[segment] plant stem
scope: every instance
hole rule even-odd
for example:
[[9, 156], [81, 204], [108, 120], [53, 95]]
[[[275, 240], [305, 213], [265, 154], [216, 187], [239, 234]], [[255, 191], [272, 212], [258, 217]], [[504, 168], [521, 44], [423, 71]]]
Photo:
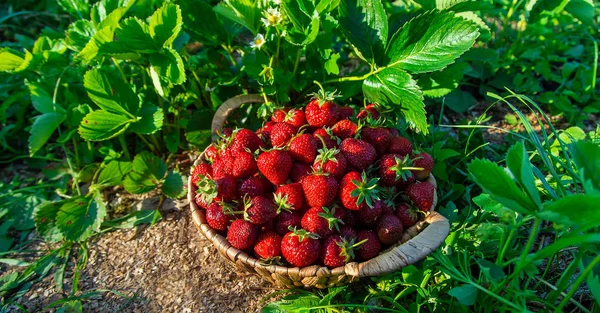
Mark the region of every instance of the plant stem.
[[76, 165], [79, 167], [81, 163], [80, 161], [80, 157], [79, 156], [77, 143], [75, 137], [72, 137], [73, 146], [74, 150], [75, 159], [76, 161]]
[[379, 71], [373, 71], [371, 72], [370, 72], [361, 76], [360, 76], [340, 77], [335, 79], [328, 80], [323, 82], [324, 86], [326, 84], [341, 82], [352, 81], [361, 81], [367, 78]]
[[124, 72], [118, 62], [115, 58], [111, 58], [112, 61], [122, 77], [124, 82], [127, 84], [128, 83], [125, 75]]
[[6, 196], [11, 196], [11, 195], [27, 191], [43, 188], [56, 187], [55, 185], [51, 184], [45, 184], [41, 185], [37, 185], [26, 187], [21, 188], [13, 191], [10, 191], [6, 193], [0, 194], [0, 198], [2, 198]]
[[507, 238], [506, 237], [506, 241], [503, 246], [498, 255], [498, 257], [496, 263], [498, 265], [503, 264], [504, 257], [507, 250], [513, 237], [515, 236], [517, 232], [515, 228], [512, 228]]
[[127, 160], [131, 160], [131, 156], [128, 150], [126, 141], [125, 140], [124, 134], [120, 134], [118, 137], [120, 144], [124, 152], [125, 156]]
[[577, 290], [579, 286], [590, 273], [597, 264], [600, 263], [600, 255], [597, 255], [594, 259], [585, 269], [578, 277], [571, 288], [567, 294], [563, 299], [557, 308], [556, 311], [561, 311]]
[[541, 219], [537, 218], [536, 217], [533, 228], [531, 232], [527, 243], [524, 250], [522, 252], [520, 259], [519, 264], [524, 264], [526, 260], [527, 256], [533, 245], [537, 236], [538, 231], [541, 224]]
[[301, 47], [298, 51], [297, 56], [295, 61], [293, 70], [292, 77], [295, 77], [301, 56], [302, 52], [303, 49]]
[[142, 135], [136, 133], [138, 136], [150, 149], [152, 151], [155, 153], [156, 153], [156, 148]]
[[[77, 174], [74, 170], [72, 165], [71, 158], [67, 155], [69, 154], [65, 153], [68, 166], [73, 180], [73, 184], [78, 195], [81, 195], [81, 191], [77, 181]], [[66, 149], [63, 143], [63, 148], [65, 151], [66, 153]]]

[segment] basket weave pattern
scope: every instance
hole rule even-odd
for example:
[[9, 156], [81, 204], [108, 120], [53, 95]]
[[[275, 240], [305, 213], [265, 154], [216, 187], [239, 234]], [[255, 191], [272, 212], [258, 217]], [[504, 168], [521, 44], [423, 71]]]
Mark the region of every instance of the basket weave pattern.
[[[191, 183], [191, 174], [188, 181], [188, 198], [193, 221], [201, 233], [213, 243], [223, 258], [243, 271], [258, 275], [277, 286], [286, 288], [305, 287], [324, 288], [343, 285], [353, 282], [363, 277], [369, 277], [397, 271], [424, 258], [430, 253], [439, 247], [449, 233], [449, 221], [434, 210], [437, 203], [437, 193], [434, 194], [434, 199], [430, 212], [415, 225], [405, 230], [401, 242], [382, 252], [379, 256], [364, 262], [352, 262], [332, 270], [323, 266], [315, 265], [302, 268], [263, 264], [261, 261], [246, 253], [231, 246], [225, 237], [210, 227], [206, 221], [205, 212], [195, 204], [196, 187]], [[234, 109], [245, 103], [259, 103], [264, 101], [262, 97], [255, 95], [236, 96], [222, 104], [217, 111], [212, 123], [213, 136], [216, 130], [222, 127], [228, 114]], [[194, 166], [206, 162], [203, 154], [194, 162]], [[426, 180], [436, 187], [436, 181], [432, 175]]]

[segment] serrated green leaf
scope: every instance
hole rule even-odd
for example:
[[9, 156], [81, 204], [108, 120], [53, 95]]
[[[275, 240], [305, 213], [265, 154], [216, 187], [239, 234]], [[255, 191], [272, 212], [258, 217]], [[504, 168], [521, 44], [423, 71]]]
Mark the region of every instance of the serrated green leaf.
[[167, 170], [165, 163], [150, 152], [144, 151], [135, 156], [133, 163], [133, 171], [128, 174], [124, 182], [124, 186], [127, 191], [134, 194], [138, 194], [151, 191], [157, 188], [165, 175]]
[[142, 210], [132, 212], [122, 217], [118, 218], [108, 221], [104, 221], [101, 226], [103, 230], [112, 229], [125, 229], [132, 228], [138, 225], [143, 224], [148, 224], [152, 225], [161, 220], [162, 218], [159, 210]]
[[227, 0], [212, 8], [215, 12], [245, 27], [255, 35], [257, 34], [261, 15], [261, 11], [255, 1], [249, 0]]
[[222, 22], [217, 16], [211, 5], [203, 1], [191, 2], [193, 1], [181, 1], [180, 4], [183, 17], [183, 25], [192, 38], [201, 42], [207, 42], [216, 45], [226, 41], [227, 37], [226, 31]]
[[172, 153], [177, 153], [179, 148], [180, 140], [180, 134], [178, 130], [172, 130], [167, 132], [163, 132], [164, 136], [164, 140], [168, 150]]
[[69, 47], [73, 50], [77, 52], [81, 51], [90, 41], [96, 32], [95, 28], [92, 22], [88, 20], [80, 20], [70, 25], [66, 33], [66, 42]]
[[395, 68], [386, 68], [370, 76], [363, 82], [363, 91], [366, 97], [373, 102], [377, 102], [391, 108], [397, 108], [404, 116], [409, 125], [424, 134], [427, 134], [427, 121], [426, 119], [422, 93], [416, 83], [409, 74], [402, 70]]
[[538, 190], [536, 186], [531, 164], [523, 142], [518, 142], [511, 147], [507, 152], [506, 161], [507, 166], [521, 187], [521, 188], [525, 190], [528, 195], [538, 207], [542, 206], [541, 198]]
[[538, 216], [546, 220], [548, 220], [561, 225], [564, 227], [573, 227], [582, 232], [595, 226], [600, 225], [600, 210], [598, 210], [598, 203], [600, 203], [600, 194], [578, 194], [567, 196], [544, 206], [544, 210], [538, 213]]
[[[107, 25], [102, 25], [101, 28], [99, 24], [106, 19], [110, 19], [110, 15], [116, 11], [122, 9], [128, 9], [133, 3], [132, 1], [118, 0], [101, 0], [96, 3], [92, 6], [90, 16], [92, 21], [95, 25], [99, 26], [98, 29], [102, 28]], [[123, 6], [127, 3], [127, 6]]]
[[125, 50], [134, 51], [142, 53], [153, 53], [157, 51], [159, 47], [155, 43], [150, 34], [150, 31], [145, 22], [135, 17], [131, 17], [121, 21], [118, 28], [115, 31], [116, 40]]
[[177, 172], [170, 171], [165, 178], [161, 187], [162, 192], [168, 197], [176, 199], [181, 197], [186, 194], [185, 184], [186, 182], [186, 177]]
[[135, 172], [131, 172], [125, 178], [123, 184], [126, 191], [133, 194], [140, 194], [148, 192], [155, 190], [159, 186], [159, 182], [151, 177], [147, 176], [142, 173]]
[[311, 22], [311, 18], [315, 9], [313, 2], [306, 0], [281, 0], [281, 6], [286, 15], [292, 23], [294, 27], [300, 30], [304, 30]]
[[50, 202], [37, 206], [34, 210], [33, 215], [36, 228], [37, 232], [43, 237], [47, 240], [51, 242], [57, 242], [62, 240], [64, 236], [60, 232], [55, 223], [57, 214], [61, 206], [70, 200], [63, 200], [55, 202]]
[[87, 196], [77, 196], [70, 199], [60, 207], [56, 217], [56, 225], [63, 235], [66, 240], [79, 242], [85, 240], [98, 231], [100, 226], [106, 215], [106, 207], [97, 194], [96, 199], [91, 195]]
[[445, 12], [429, 11], [412, 19], [396, 32], [390, 41], [386, 51], [391, 66], [395, 66], [413, 73], [423, 73], [442, 69], [451, 63], [463, 53], [472, 47], [479, 34], [475, 24], [460, 17], [456, 17], [452, 12]]
[[130, 125], [129, 129], [137, 133], [142, 134], [150, 134], [154, 133], [162, 128], [163, 124], [164, 115], [162, 110], [160, 107], [152, 105], [146, 105], [139, 111], [138, 117], [142, 118], [135, 122]]
[[315, 41], [319, 32], [319, 24], [320, 26], [319, 17], [315, 10], [315, 14], [310, 21], [308, 25], [305, 29], [301, 29], [295, 28], [289, 30], [286, 34], [286, 40], [291, 43], [295, 45], [304, 46], [309, 44]]
[[185, 71], [183, 61], [179, 55], [176, 51], [170, 48], [163, 48], [160, 53], [152, 54], [150, 57], [150, 63], [157, 73], [161, 78], [176, 85], [181, 84], [186, 81]]
[[88, 0], [57, 0], [58, 4], [68, 13], [74, 17], [82, 19], [84, 16], [88, 16], [90, 8]]
[[133, 166], [131, 162], [112, 160], [114, 161], [109, 162], [106, 166], [100, 173], [97, 180], [97, 184], [106, 187], [114, 186], [122, 184], [124, 177], [131, 171]]
[[448, 292], [449, 295], [454, 297], [462, 304], [468, 306], [475, 304], [477, 297], [478, 290], [474, 286], [467, 284], [463, 284], [462, 286], [456, 287], [452, 289]]
[[76, 57], [87, 63], [91, 62], [94, 58], [98, 55], [100, 47], [112, 41], [114, 34], [114, 30], [110, 27], [106, 27], [101, 29], [94, 34], [92, 38], [82, 49]]
[[99, 69], [92, 69], [84, 74], [84, 87], [89, 96], [99, 107], [108, 112], [128, 116], [132, 118], [138, 113], [140, 107], [140, 103], [139, 99], [128, 84], [123, 83], [122, 79], [112, 72], [106, 71], [102, 71]]
[[29, 90], [32, 102], [35, 109], [42, 114], [47, 113], [65, 113], [65, 110], [57, 104], [54, 104], [52, 98], [49, 93], [45, 90], [41, 84], [37, 82], [25, 80], [25, 84], [26, 84]]
[[491, 195], [494, 200], [513, 210], [522, 214], [530, 214], [536, 211], [537, 207], [535, 203], [523, 192], [503, 169], [494, 163], [487, 160], [476, 159], [468, 165], [468, 169], [474, 181], [487, 193]]
[[97, 110], [91, 112], [84, 117], [78, 129], [80, 136], [84, 139], [92, 141], [100, 141], [112, 138], [124, 132], [131, 123], [136, 121], [136, 120], [120, 114], [116, 114], [101, 110]]
[[33, 156], [48, 140], [61, 123], [65, 120], [65, 115], [62, 113], [54, 112], [50, 112], [37, 116], [35, 120], [30, 129], [29, 146], [30, 155]]
[[581, 140], [572, 144], [572, 152], [574, 161], [581, 175], [585, 182], [584, 187], [587, 193], [600, 192], [600, 158], [597, 157], [600, 155], [600, 146], [588, 141]]
[[382, 57], [385, 55], [385, 49], [388, 37], [388, 24], [385, 10], [380, 0], [351, 0], [347, 1], [340, 1], [339, 8], [339, 22], [342, 31], [346, 37], [360, 52], [369, 62], [383, 65]]
[[338, 75], [340, 71], [338, 66], [337, 61], [340, 57], [340, 53], [333, 53], [327, 61], [325, 62], [324, 67], [328, 75]]
[[29, 62], [30, 62], [32, 58], [31, 53], [28, 61], [24, 54], [12, 49], [8, 48], [2, 48], [0, 51], [0, 71], [5, 72], [9, 72], [9, 73], [18, 71], [18, 69], [26, 67]]
[[157, 45], [161, 47], [170, 47], [173, 42], [177, 37], [182, 28], [182, 18], [181, 11], [178, 5], [167, 3], [157, 10], [154, 13], [150, 18], [149, 25], [149, 32]]

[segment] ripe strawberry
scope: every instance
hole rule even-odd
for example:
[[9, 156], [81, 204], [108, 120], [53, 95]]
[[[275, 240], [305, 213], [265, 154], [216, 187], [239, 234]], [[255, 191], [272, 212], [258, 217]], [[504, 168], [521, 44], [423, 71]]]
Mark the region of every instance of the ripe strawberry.
[[241, 197], [247, 196], [245, 197], [264, 196], [265, 194], [265, 187], [262, 179], [258, 177], [254, 176], [246, 179], [242, 181], [238, 186], [238, 196]]
[[353, 239], [348, 240], [340, 235], [333, 235], [326, 238], [323, 243], [321, 250], [320, 259], [324, 265], [330, 268], [334, 268], [338, 267], [343, 266], [355, 258], [354, 249], [361, 245], [361, 243], [356, 244]]
[[428, 212], [430, 209], [433, 203], [435, 188], [433, 185], [427, 182], [417, 182], [410, 185], [404, 190], [405, 194], [414, 205], [417, 208], [423, 212]]
[[358, 125], [351, 121], [347, 119], [346, 119], [338, 121], [332, 128], [332, 134], [342, 139], [354, 137], [357, 133], [359, 128], [358, 129]]
[[264, 190], [264, 194], [267, 195], [273, 192], [274, 192], [275, 188], [275, 184], [274, 186], [266, 177], [262, 176], [260, 176], [260, 177], [263, 182]]
[[341, 151], [344, 155], [349, 163], [361, 171], [366, 169], [375, 162], [377, 155], [375, 148], [370, 144], [362, 140], [351, 138], [345, 138], [341, 143], [339, 147]]
[[380, 115], [377, 109], [375, 104], [368, 104], [365, 108], [361, 109], [358, 115], [357, 116], [358, 119], [365, 119], [370, 116], [374, 120], [375, 120], [379, 119]]
[[339, 224], [342, 223], [340, 214], [336, 212], [335, 208], [329, 209], [325, 207], [311, 207], [303, 216], [301, 222], [301, 227], [310, 232], [314, 233], [318, 235], [322, 238], [324, 238], [330, 235], [334, 232], [334, 229], [339, 230]]
[[218, 193], [218, 196], [222, 198], [225, 202], [234, 201], [237, 196], [237, 181], [233, 176], [229, 175], [225, 175], [215, 179], [216, 184]]
[[351, 107], [345, 106], [338, 106], [338, 120], [341, 120], [348, 119], [354, 116], [354, 111]]
[[361, 208], [360, 210], [356, 211], [356, 215], [360, 224], [364, 226], [369, 227], [373, 226], [378, 220], [382, 212], [383, 208], [383, 200], [375, 200], [372, 207], [367, 205]]
[[415, 171], [411, 161], [407, 155], [403, 157], [398, 154], [385, 154], [380, 158], [379, 175], [383, 186], [396, 186], [400, 189], [404, 188], [415, 181]]
[[338, 183], [333, 176], [315, 173], [303, 178], [301, 182], [307, 202], [311, 207], [320, 206], [328, 206], [334, 199], [338, 190]]
[[282, 237], [274, 231], [265, 231], [260, 233], [254, 245], [254, 251], [257, 258], [266, 260], [275, 258], [281, 256], [281, 245]]
[[287, 179], [292, 166], [292, 159], [289, 154], [285, 151], [279, 150], [270, 150], [262, 153], [258, 156], [257, 163], [259, 171], [272, 183], [276, 185], [283, 184]]
[[204, 156], [209, 162], [213, 163], [214, 161], [218, 156], [219, 152], [215, 144], [211, 144], [205, 149]]
[[317, 141], [312, 135], [308, 134], [302, 134], [291, 139], [290, 144], [288, 149], [291, 156], [293, 159], [306, 163], [313, 163], [317, 154]]
[[234, 131], [233, 138], [231, 146], [231, 153], [234, 157], [239, 152], [244, 151], [247, 147], [252, 154], [264, 144], [261, 139], [253, 132], [247, 129], [242, 128]]
[[275, 109], [271, 117], [271, 121], [278, 123], [284, 122], [287, 114], [289, 111], [289, 109], [286, 108], [282, 109]]
[[297, 230], [294, 229], [286, 234], [282, 239], [281, 248], [283, 257], [285, 258], [287, 262], [296, 267], [305, 267], [314, 264], [319, 257], [320, 249], [320, 242], [317, 235], [313, 234], [301, 229]]
[[284, 119], [284, 122], [286, 122], [298, 128], [299, 128], [307, 123], [305, 115], [305, 112], [299, 109], [295, 109], [293, 108], [288, 111]]
[[416, 224], [420, 217], [419, 211], [422, 215], [422, 212], [416, 208], [410, 206], [406, 203], [400, 203], [396, 205], [396, 210], [395, 214], [400, 220], [402, 224], [405, 229], [410, 227]]
[[306, 106], [305, 111], [306, 119], [309, 125], [315, 127], [332, 126], [337, 120], [338, 110], [336, 104], [332, 102], [336, 96], [334, 93], [328, 93], [321, 90], [317, 95], [316, 93], [314, 97]]
[[375, 178], [368, 180], [365, 173], [361, 174], [355, 171], [349, 172], [344, 176], [340, 182], [339, 195], [341, 201], [344, 207], [350, 210], [356, 211], [361, 210], [365, 207], [374, 205], [374, 201], [379, 199], [379, 190], [375, 187], [377, 187], [378, 178]]
[[[346, 209], [345, 208], [346, 211], [342, 219], [344, 225], [352, 227], [356, 226], [358, 224], [358, 220], [356, 212], [358, 212]], [[337, 208], [340, 209], [341, 209], [341, 207]]]
[[214, 160], [212, 167], [213, 174], [213, 178], [218, 178], [227, 175], [227, 171], [226, 167], [227, 165], [225, 160], [219, 157]]
[[315, 161], [312, 167], [313, 170], [319, 172], [328, 173], [333, 176], [337, 179], [341, 179], [346, 172], [347, 166], [347, 161], [343, 154], [337, 149], [331, 148], [333, 149], [319, 149], [319, 153], [315, 159]]
[[240, 151], [235, 158], [235, 162], [232, 165], [231, 174], [236, 178], [244, 178], [249, 177], [253, 175], [257, 172], [257, 165], [253, 155], [246, 151]]
[[228, 230], [227, 235], [227, 239], [230, 244], [234, 247], [238, 249], [247, 251], [251, 250], [259, 234], [259, 231], [256, 226], [245, 220], [241, 219], [236, 219], [238, 220], [233, 221]]
[[317, 141], [318, 148], [323, 148], [323, 141], [324, 141], [327, 148], [334, 148], [338, 146], [338, 140], [339, 138], [331, 134], [331, 131], [327, 129], [323, 128], [317, 128], [313, 133], [313, 135]]
[[412, 153], [412, 145], [408, 139], [404, 137], [398, 136], [396, 137], [392, 137], [389, 144], [387, 149], [387, 153], [392, 154], [398, 154], [403, 157], [407, 155], [411, 155]]
[[340, 227], [340, 229], [339, 234], [343, 237], [347, 239], [348, 241], [353, 240], [355, 240], [357, 237], [357, 233], [355, 229], [353, 227], [345, 225], [345, 226]]
[[228, 128], [224, 128], [222, 131], [222, 136], [225, 137], [231, 137], [233, 135], [234, 131], [234, 129], [229, 127]]
[[252, 198], [244, 198], [244, 218], [250, 222], [255, 225], [260, 225], [264, 224], [270, 220], [274, 219], [277, 215], [277, 208], [275, 204], [271, 200], [261, 196], [256, 196]]
[[207, 222], [211, 228], [216, 229], [214, 230], [222, 231], [226, 230], [230, 222], [234, 219], [232, 215], [225, 212], [229, 211], [233, 211], [230, 205], [226, 203], [222, 202], [213, 202], [208, 208], [206, 212], [206, 218]]
[[380, 253], [381, 249], [381, 243], [378, 237], [373, 230], [359, 230], [357, 236], [357, 241], [361, 242], [366, 241], [357, 249], [357, 253], [360, 259], [364, 261], [371, 259], [375, 257]]
[[389, 145], [390, 141], [392, 137], [388, 130], [382, 127], [366, 127], [361, 129], [361, 136], [363, 140], [369, 143], [374, 147], [376, 151], [378, 156], [383, 155], [386, 151]]
[[397, 242], [402, 238], [403, 229], [403, 225], [398, 217], [391, 214], [382, 216], [377, 224], [376, 228], [378, 237], [382, 243], [389, 245], [395, 244]]
[[310, 165], [304, 163], [298, 162], [293, 162], [290, 172], [289, 177], [293, 182], [300, 182], [303, 178], [307, 176], [312, 172], [311, 167]]
[[273, 127], [271, 131], [270, 137], [271, 143], [273, 147], [282, 147], [287, 145], [288, 143], [294, 136], [298, 131], [297, 127], [287, 123], [283, 122], [279, 123], [276, 123]]
[[272, 121], [267, 121], [261, 128], [256, 131], [256, 133], [258, 136], [263, 138], [264, 142], [268, 142], [270, 141], [270, 137], [272, 130], [273, 127], [276, 123]]
[[414, 171], [416, 176], [417, 180], [424, 180], [428, 178], [434, 166], [434, 161], [432, 157], [428, 153], [424, 152], [417, 153], [413, 157], [413, 166], [419, 168], [423, 168], [423, 170], [418, 170]]
[[298, 212], [281, 211], [275, 220], [274, 229], [276, 232], [283, 236], [288, 232], [290, 227], [296, 228], [300, 228], [301, 226], [302, 215]]
[[194, 169], [192, 173], [192, 185], [196, 185], [199, 180], [204, 176], [211, 178], [213, 174], [211, 165], [207, 163], [202, 163], [197, 165]]
[[278, 207], [278, 212], [281, 212], [283, 210], [289, 210], [296, 211], [301, 209], [304, 203], [304, 195], [302, 189], [302, 185], [299, 183], [289, 183], [291, 184], [283, 185], [278, 187], [275, 193], [274, 201]]

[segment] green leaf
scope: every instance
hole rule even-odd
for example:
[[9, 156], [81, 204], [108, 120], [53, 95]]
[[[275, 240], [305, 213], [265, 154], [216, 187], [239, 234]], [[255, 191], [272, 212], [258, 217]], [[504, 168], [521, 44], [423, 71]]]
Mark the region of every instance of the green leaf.
[[474, 106], [477, 102], [475, 98], [469, 93], [458, 89], [454, 90], [444, 97], [444, 103], [451, 109], [456, 112], [462, 113], [467, 111], [470, 108]]
[[544, 210], [538, 213], [538, 216], [544, 219], [548, 220], [566, 227], [573, 227], [582, 232], [592, 227], [600, 225], [600, 210], [598, 210], [598, 203], [600, 203], [600, 194], [578, 194], [574, 195], [570, 195], [545, 205]]
[[101, 226], [102, 230], [113, 229], [127, 229], [132, 228], [138, 225], [144, 224], [148, 224], [153, 225], [162, 219], [162, 217], [159, 210], [141, 210], [139, 211], [134, 211], [124, 216], [108, 221], [104, 221]]
[[97, 110], [87, 114], [81, 122], [78, 131], [82, 138], [91, 141], [100, 141], [112, 138], [124, 132], [131, 123], [136, 121], [136, 119], [129, 118], [123, 115], [111, 113], [103, 110]]
[[0, 72], [8, 72], [10, 73], [15, 72], [19, 72], [27, 68], [34, 57], [26, 50], [26, 54], [21, 53], [9, 48], [2, 48], [0, 51]]
[[293, 24], [296, 29], [302, 30], [306, 29], [308, 25], [310, 25], [312, 16], [315, 11], [315, 8], [313, 2], [305, 0], [281, 0], [281, 6], [285, 14]]
[[44, 89], [40, 83], [31, 81], [25, 80], [25, 84], [26, 84], [30, 92], [32, 102], [35, 109], [42, 114], [47, 113], [65, 113], [65, 110], [57, 104], [55, 105], [49, 93]]
[[594, 24], [594, 2], [591, 0], [569, 0], [565, 8], [565, 10], [578, 19], [584, 24], [590, 26]]
[[83, 62], [88, 63], [92, 61], [98, 55], [100, 47], [108, 43], [112, 42], [114, 34], [114, 29], [109, 27], [105, 27], [94, 34], [92, 38], [83, 48], [77, 55], [77, 58], [82, 60]]
[[598, 157], [600, 154], [600, 146], [587, 141], [581, 140], [572, 144], [572, 152], [574, 161], [581, 175], [585, 182], [584, 187], [587, 193], [600, 192], [600, 158]]
[[68, 13], [74, 17], [78, 18], [83, 19], [84, 16], [88, 16], [90, 8], [88, 0], [57, 0], [58, 4]]
[[320, 23], [319, 21], [319, 17], [316, 11], [309, 23], [306, 27], [302, 29], [294, 28], [290, 29], [286, 34], [286, 40], [291, 43], [295, 45], [304, 46], [314, 42], [317, 37], [319, 33], [319, 27]]
[[133, 161], [133, 169], [125, 179], [124, 186], [127, 191], [134, 194], [138, 194], [148, 192], [156, 189], [166, 174], [167, 168], [164, 162], [150, 152], [145, 151], [137, 154]]
[[155, 70], [161, 78], [176, 85], [181, 84], [186, 81], [185, 71], [183, 61], [179, 55], [176, 51], [170, 48], [163, 48], [160, 53], [152, 54], [150, 57], [150, 64]]
[[588, 287], [591, 293], [593, 298], [595, 299], [596, 305], [600, 305], [600, 278], [599, 276], [594, 274], [594, 272], [592, 272], [588, 274], [586, 281]]
[[98, 69], [93, 69], [84, 74], [84, 86], [89, 96], [99, 107], [108, 112], [128, 116], [132, 118], [138, 113], [140, 106], [140, 100], [128, 84], [123, 83], [122, 79], [112, 72], [106, 71], [102, 71]]
[[261, 15], [261, 11], [255, 1], [249, 0], [227, 0], [212, 8], [216, 13], [221, 15], [245, 27], [255, 35], [257, 34]]
[[414, 18], [407, 23], [392, 37], [386, 51], [390, 64], [413, 73], [421, 73], [439, 70], [454, 62], [459, 56], [472, 47], [479, 34], [476, 27], [473, 23], [455, 15], [450, 12], [429, 11]]
[[510, 170], [518, 184], [525, 190], [528, 195], [535, 203], [540, 208], [542, 204], [540, 195], [536, 186], [532, 168], [528, 155], [523, 142], [518, 142], [511, 147], [507, 152], [506, 161], [508, 169]]
[[62, 205], [57, 213], [56, 220], [56, 224], [66, 240], [79, 242], [85, 240], [94, 234], [94, 232], [99, 231], [99, 227], [106, 215], [106, 208], [99, 195], [95, 195], [96, 198], [89, 196], [77, 196], [70, 199]]
[[[115, 11], [119, 11], [121, 9], [126, 9], [133, 4], [130, 0], [126, 2], [129, 2], [127, 6], [123, 7], [126, 1], [125, 0], [103, 0], [99, 1], [92, 6], [90, 16], [93, 23], [97, 26], [103, 21], [110, 18], [111, 14], [115, 13]], [[101, 29], [107, 25], [103, 25], [97, 29]]]
[[56, 242], [61, 241], [63, 237], [55, 223], [57, 214], [61, 206], [69, 200], [62, 200], [64, 201], [50, 202], [37, 206], [34, 210], [33, 215], [36, 228], [37, 232], [43, 237], [47, 240], [51, 242]]
[[449, 295], [455, 297], [462, 305], [469, 306], [475, 304], [477, 297], [478, 292], [477, 288], [471, 285], [467, 284], [463, 284], [462, 286], [456, 287], [452, 289], [448, 292]]
[[65, 120], [65, 115], [61, 113], [50, 112], [37, 116], [35, 120], [30, 129], [29, 146], [30, 155], [33, 156], [48, 140], [61, 123]]
[[491, 195], [494, 200], [513, 210], [522, 214], [528, 214], [536, 211], [537, 207], [533, 201], [523, 192], [503, 169], [497, 165], [487, 160], [476, 159], [468, 165], [468, 169], [474, 181], [487, 193]]
[[324, 67], [328, 75], [338, 75], [340, 72], [339, 67], [337, 63], [337, 59], [338, 61], [340, 57], [340, 53], [333, 53], [327, 61], [325, 62]]
[[411, 127], [425, 134], [427, 133], [427, 123], [423, 101], [423, 95], [416, 83], [409, 74], [402, 70], [395, 68], [386, 68], [370, 76], [363, 82], [363, 91], [366, 97], [370, 100], [387, 106], [391, 108], [399, 105], [398, 109], [402, 113]]
[[183, 16], [183, 25], [192, 38], [201, 42], [205, 42], [216, 45], [226, 41], [227, 37], [226, 31], [222, 22], [217, 16], [211, 5], [203, 1], [181, 1], [180, 3]]
[[424, 95], [428, 97], [441, 97], [448, 94], [457, 88], [459, 83], [462, 79], [469, 66], [467, 63], [461, 63], [452, 64], [441, 71], [423, 74], [419, 76], [418, 83], [422, 90]]
[[342, 31], [351, 44], [353, 44], [370, 63], [382, 64], [382, 58], [385, 54], [385, 49], [388, 37], [388, 24], [385, 10], [380, 0], [350, 0], [346, 1], [340, 1], [339, 8], [339, 22]]
[[82, 304], [80, 300], [71, 300], [73, 301], [68, 301], [63, 303], [63, 305], [55, 312], [58, 313], [82, 313], [83, 309]]
[[153, 53], [157, 51], [159, 47], [155, 43], [151, 35], [148, 26], [141, 20], [135, 17], [131, 17], [124, 20], [120, 23], [118, 28], [114, 31], [117, 38], [116, 42], [125, 49], [142, 53]]
[[168, 197], [176, 199], [181, 197], [186, 194], [186, 190], [185, 185], [186, 181], [186, 177], [177, 172], [170, 171], [165, 178], [161, 187], [162, 192]]
[[160, 107], [152, 105], [145, 105], [140, 111], [138, 116], [142, 118], [135, 122], [130, 125], [129, 129], [137, 133], [142, 134], [150, 134], [154, 133], [162, 128], [163, 124], [164, 115], [162, 110]]
[[92, 22], [88, 20], [80, 20], [70, 25], [66, 33], [66, 42], [69, 47], [75, 51], [79, 52], [85, 47], [92, 38], [96, 32], [95, 28]]
[[16, 259], [2, 258], [0, 258], [0, 263], [2, 263], [13, 266], [18, 266], [22, 267], [31, 265], [28, 262]]
[[115, 186], [122, 184], [124, 178], [132, 169], [132, 162], [129, 162], [113, 160], [114, 161], [109, 162], [106, 166], [100, 173], [97, 180], [97, 184], [104, 187]]
[[149, 32], [157, 45], [163, 47], [170, 47], [173, 42], [177, 37], [183, 24], [182, 19], [181, 11], [178, 5], [172, 4], [166, 4], [154, 12], [154, 14], [150, 17], [149, 26]]

